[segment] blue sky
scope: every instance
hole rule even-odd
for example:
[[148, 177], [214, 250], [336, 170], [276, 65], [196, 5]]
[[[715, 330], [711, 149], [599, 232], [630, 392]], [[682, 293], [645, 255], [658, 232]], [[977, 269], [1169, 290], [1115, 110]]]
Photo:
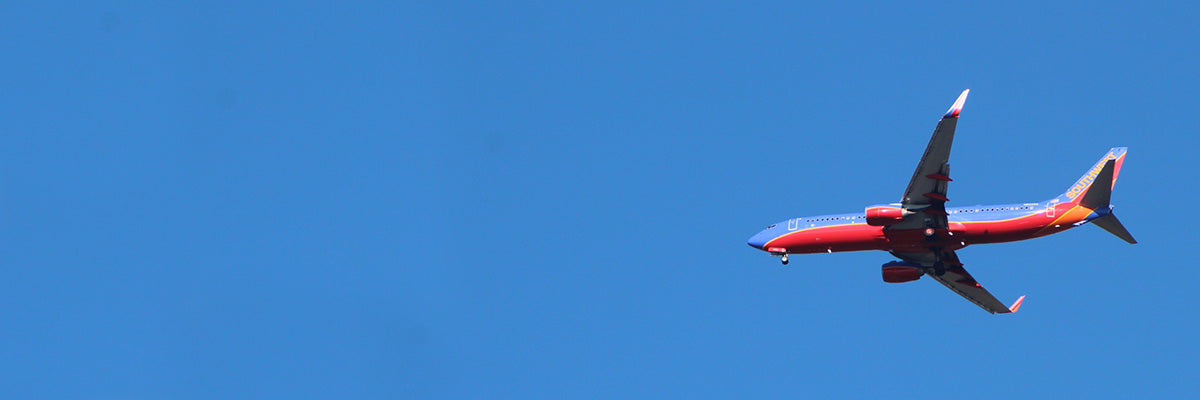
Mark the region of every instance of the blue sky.
[[[853, 4], [661, 2], [511, 3], [452, 2], [91, 4], [26, 2], [4, 5], [0, 98], [6, 142], [0, 149], [0, 322], [0, 392], [11, 398], [151, 399], [262, 398], [918, 398], [1115, 397], [1196, 398], [1197, 380], [1195, 230], [1188, 217], [1197, 174], [1198, 8], [1192, 2], [1134, 5], [1122, 2]], [[893, 259], [884, 252], [797, 256], [787, 268], [744, 242], [771, 222], [898, 200], [940, 114], [963, 88], [971, 88], [953, 151], [952, 205], [1038, 201], [1060, 194], [1111, 146], [1131, 148], [1112, 200], [1125, 224], [1142, 243], [1132, 247], [1092, 226], [1033, 241], [970, 247], [958, 253], [976, 277], [1004, 302], [1029, 295], [1018, 315], [991, 316], [928, 279], [898, 286], [882, 283], [878, 266]]]

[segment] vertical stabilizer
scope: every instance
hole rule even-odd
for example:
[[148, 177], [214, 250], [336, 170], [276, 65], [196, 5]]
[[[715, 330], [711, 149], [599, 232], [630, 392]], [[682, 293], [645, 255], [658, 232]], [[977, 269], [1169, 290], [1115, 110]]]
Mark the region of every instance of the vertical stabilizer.
[[1064, 193], [1058, 197], [1059, 202], [1065, 203], [1078, 202], [1083, 194], [1087, 192], [1095, 183], [1101, 172], [1109, 160], [1113, 161], [1113, 165], [1111, 173], [1111, 178], [1107, 179], [1110, 192], [1120, 172], [1127, 150], [1125, 147], [1117, 147], [1111, 149], [1096, 163], [1086, 172]]
[[1092, 183], [1083, 195], [1079, 197], [1079, 205], [1093, 210], [1106, 209], [1109, 207], [1111, 198], [1111, 190], [1113, 186], [1113, 181], [1115, 165], [1115, 160], [1109, 159], [1104, 164], [1100, 171], [1095, 177]]

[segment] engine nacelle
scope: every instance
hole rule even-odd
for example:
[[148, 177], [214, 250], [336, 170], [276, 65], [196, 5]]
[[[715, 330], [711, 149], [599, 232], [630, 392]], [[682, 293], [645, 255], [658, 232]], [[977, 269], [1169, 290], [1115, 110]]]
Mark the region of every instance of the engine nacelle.
[[892, 261], [882, 265], [882, 276], [884, 281], [888, 283], [900, 283], [914, 281], [919, 279], [924, 274], [919, 265], [898, 261]]
[[913, 214], [913, 212], [904, 209], [896, 205], [874, 205], [866, 208], [865, 213], [865, 218], [868, 225], [875, 226], [886, 226], [901, 222], [905, 216]]

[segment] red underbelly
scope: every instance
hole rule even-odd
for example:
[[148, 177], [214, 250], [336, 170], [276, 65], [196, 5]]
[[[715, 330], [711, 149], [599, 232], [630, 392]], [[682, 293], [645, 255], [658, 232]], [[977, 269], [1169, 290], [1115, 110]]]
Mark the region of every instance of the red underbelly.
[[767, 247], [785, 247], [789, 253], [808, 253], [871, 250], [887, 250], [887, 242], [881, 227], [859, 224], [841, 225], [803, 229], [773, 240], [769, 243]]
[[1046, 223], [1040, 214], [1036, 214], [1020, 218], [1002, 221], [974, 222], [952, 222], [952, 230], [958, 232], [968, 244], [977, 243], [977, 244], [1007, 242], [1029, 239], [1053, 232], [1043, 232]]

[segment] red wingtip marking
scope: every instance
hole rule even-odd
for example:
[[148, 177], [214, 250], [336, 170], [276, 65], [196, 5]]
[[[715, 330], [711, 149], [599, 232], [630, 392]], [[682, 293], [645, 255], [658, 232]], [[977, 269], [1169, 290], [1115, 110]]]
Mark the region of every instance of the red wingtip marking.
[[1026, 296], [1021, 296], [1021, 297], [1017, 299], [1009, 309], [1010, 312], [1014, 313], [1018, 311], [1025, 297]]
[[957, 118], [959, 115], [962, 109], [969, 91], [969, 89], [963, 91], [944, 116], [943, 118]]
[[926, 177], [937, 180], [942, 181], [948, 181], [946, 182], [953, 181], [953, 180], [947, 176], [943, 174], [927, 174]]

